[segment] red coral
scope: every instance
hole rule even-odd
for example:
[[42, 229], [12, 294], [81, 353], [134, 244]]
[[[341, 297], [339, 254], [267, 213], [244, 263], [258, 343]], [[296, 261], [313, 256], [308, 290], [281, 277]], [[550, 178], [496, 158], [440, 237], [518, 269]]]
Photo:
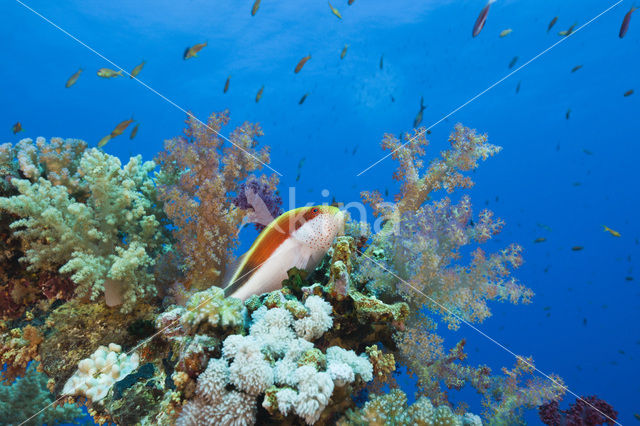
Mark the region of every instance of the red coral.
[[610, 404], [594, 395], [592, 396], [582, 397], [573, 404], [571, 404], [568, 410], [560, 410], [558, 401], [554, 401], [544, 404], [539, 407], [539, 417], [544, 424], [551, 426], [593, 426], [607, 424], [613, 426], [617, 417], [618, 413]]
[[75, 286], [72, 280], [64, 276], [52, 273], [44, 273], [39, 278], [38, 286], [39, 286], [42, 293], [48, 300], [56, 299], [69, 300], [73, 297]]

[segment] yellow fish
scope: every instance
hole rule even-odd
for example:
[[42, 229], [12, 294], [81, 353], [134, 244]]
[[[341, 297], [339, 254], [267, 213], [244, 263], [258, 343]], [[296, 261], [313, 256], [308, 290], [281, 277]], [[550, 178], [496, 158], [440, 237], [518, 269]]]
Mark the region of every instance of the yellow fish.
[[106, 78], [111, 78], [119, 76], [122, 76], [122, 70], [117, 71], [107, 68], [102, 68], [98, 70], [97, 74], [99, 77]]
[[107, 135], [104, 137], [99, 141], [97, 146], [100, 148], [101, 148], [107, 144], [111, 139], [111, 135]]
[[142, 62], [133, 69], [130, 75], [131, 78], [133, 78], [137, 76], [145, 65], [146, 61], [143, 60]]
[[195, 45], [191, 47], [187, 47], [183, 55], [183, 59], [186, 60], [193, 57], [196, 57], [200, 50], [207, 46], [207, 42], [203, 42], [205, 43], [200, 43]]
[[609, 232], [612, 236], [617, 237], [621, 237], [621, 235], [620, 233], [616, 231], [611, 229], [608, 227], [604, 225], [603, 224], [604, 230], [605, 232]]
[[262, 231], [249, 250], [240, 260], [237, 267], [224, 289], [225, 295], [245, 300], [252, 295], [265, 293], [281, 288], [282, 281], [287, 278], [287, 271], [294, 267], [312, 272], [330, 247], [337, 235], [343, 231], [345, 218], [343, 213], [335, 206], [312, 206], [294, 209], [283, 214], [274, 220]]
[[73, 74], [68, 80], [65, 85], [66, 88], [68, 88], [75, 84], [83, 70], [81, 68]]
[[336, 8], [332, 6], [330, 2], [328, 2], [330, 8], [333, 14], [340, 19], [342, 19], [342, 17], [340, 13]]
[[262, 86], [259, 90], [256, 95], [255, 101], [257, 104], [260, 100], [262, 96], [264, 88], [264, 86]]
[[510, 29], [506, 29], [500, 32], [499, 36], [502, 38], [503, 37], [505, 37], [510, 34], [513, 30], [509, 28]]

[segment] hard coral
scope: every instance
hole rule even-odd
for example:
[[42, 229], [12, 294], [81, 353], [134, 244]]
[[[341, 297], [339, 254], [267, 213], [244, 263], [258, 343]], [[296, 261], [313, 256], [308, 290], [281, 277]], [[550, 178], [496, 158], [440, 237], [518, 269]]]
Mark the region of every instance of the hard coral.
[[[224, 141], [218, 134], [230, 119], [227, 111], [220, 114], [212, 114], [204, 126], [190, 114], [186, 122], [185, 136], [165, 141], [165, 150], [156, 157], [161, 169], [157, 176], [159, 195], [167, 215], [176, 227], [174, 234], [177, 241], [176, 248], [181, 255], [188, 286], [203, 289], [219, 283], [236, 245], [239, 227], [247, 213], [237, 206], [230, 198], [230, 194], [237, 193], [246, 178], [269, 161], [268, 149], [256, 150], [257, 138], [263, 134], [259, 126], [246, 123], [234, 130], [229, 136], [230, 146], [223, 147]], [[268, 183], [269, 189], [274, 191], [278, 179], [273, 176], [269, 179], [259, 177], [260, 182]]]

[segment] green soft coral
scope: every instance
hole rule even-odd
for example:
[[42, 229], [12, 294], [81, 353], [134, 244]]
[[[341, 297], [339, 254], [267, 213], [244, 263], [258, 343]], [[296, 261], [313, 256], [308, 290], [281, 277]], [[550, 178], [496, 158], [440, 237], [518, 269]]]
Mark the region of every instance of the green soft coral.
[[119, 159], [96, 149], [84, 151], [76, 173], [81, 180], [84, 194], [75, 198], [72, 194], [77, 192], [77, 185], [67, 186], [65, 180], [54, 182], [41, 176], [34, 180], [12, 179], [20, 195], [0, 198], [0, 208], [21, 217], [10, 226], [22, 241], [25, 254], [23, 260], [28, 262], [30, 271], [57, 270], [62, 273], [69, 273], [77, 285], [76, 296], [94, 299], [103, 293], [106, 282], [118, 290], [123, 301], [122, 311], [129, 311], [138, 300], [155, 294], [154, 278], [149, 269], [167, 241], [161, 222], [164, 217], [156, 199], [155, 187], [149, 173], [156, 167], [153, 162], [142, 162], [141, 156], [133, 157], [123, 168]]

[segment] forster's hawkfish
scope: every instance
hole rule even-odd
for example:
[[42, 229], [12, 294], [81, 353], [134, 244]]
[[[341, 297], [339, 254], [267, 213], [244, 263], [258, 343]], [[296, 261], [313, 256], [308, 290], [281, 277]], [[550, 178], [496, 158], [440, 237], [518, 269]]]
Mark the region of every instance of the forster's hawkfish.
[[122, 76], [122, 70], [120, 70], [116, 71], [108, 68], [100, 68], [97, 73], [98, 76], [104, 78], [111, 78], [119, 76]]
[[296, 66], [294, 70], [294, 73], [299, 73], [302, 69], [308, 60], [311, 59], [311, 54], [309, 54], [301, 59]]
[[475, 37], [480, 33], [484, 26], [486, 22], [489, 11], [491, 4], [497, 0], [489, 0], [485, 6], [481, 11], [473, 27], [472, 36]]
[[325, 255], [336, 236], [344, 230], [345, 215], [335, 206], [312, 206], [294, 209], [283, 214], [274, 220], [262, 231], [249, 250], [240, 260], [225, 286], [225, 295], [245, 300], [252, 295], [265, 293], [279, 289], [283, 280], [287, 279], [287, 271], [295, 267], [311, 273]]
[[83, 70], [80, 68], [68, 79], [65, 85], [66, 88], [69, 88], [74, 85], [77, 81], [79, 77]]
[[413, 126], [414, 128], [418, 127], [421, 123], [423, 118], [423, 111], [425, 110], [426, 106], [425, 106], [423, 101], [423, 97], [421, 95], [420, 103], [420, 107], [419, 111], [414, 119]]
[[144, 66], [146, 62], [146, 61], [143, 60], [142, 62], [133, 69], [130, 75], [130, 78], [134, 78], [135, 77], [140, 73]]
[[621, 25], [621, 27], [619, 33], [619, 38], [623, 38], [627, 32], [629, 27], [631, 16], [633, 12], [638, 8], [634, 6], [632, 6], [625, 16]]
[[200, 43], [195, 45], [191, 47], [187, 47], [184, 52], [183, 57], [184, 61], [193, 57], [197, 57], [197, 55], [203, 48], [207, 46], [207, 42], [203, 42], [205, 43]]
[[332, 6], [330, 2], [328, 2], [329, 8], [330, 6], [331, 11], [334, 15], [340, 19], [342, 19], [342, 17], [340, 13], [336, 8]]

